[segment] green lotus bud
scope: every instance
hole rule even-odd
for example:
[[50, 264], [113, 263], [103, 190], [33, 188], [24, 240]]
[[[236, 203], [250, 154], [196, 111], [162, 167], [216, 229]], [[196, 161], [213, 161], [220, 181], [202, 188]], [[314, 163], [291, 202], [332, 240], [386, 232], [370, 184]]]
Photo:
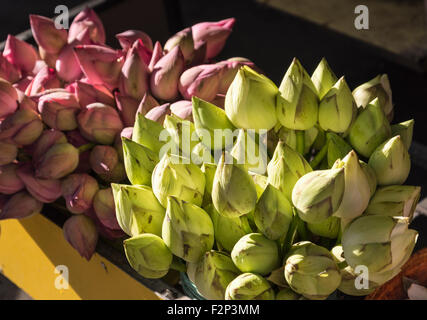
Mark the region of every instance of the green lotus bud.
[[322, 129], [340, 133], [346, 132], [352, 123], [357, 111], [357, 107], [355, 103], [351, 92], [343, 76], [335, 84], [323, 97], [319, 105], [319, 123]]
[[307, 298], [319, 300], [325, 299], [339, 287], [341, 280], [341, 276], [340, 271], [332, 255], [327, 249], [307, 241], [303, 241], [293, 245], [286, 260], [284, 274], [287, 281], [291, 289]]
[[196, 132], [203, 143], [213, 150], [217, 150], [225, 148], [229, 146], [234, 142], [231, 135], [235, 128], [223, 110], [213, 104], [193, 96], [192, 100], [193, 110], [193, 119]]
[[246, 129], [264, 129], [269, 130], [276, 125], [277, 119], [275, 110], [276, 102], [276, 96], [278, 93], [278, 88], [271, 80], [248, 67], [249, 66], [244, 66], [239, 69], [227, 92], [225, 100], [225, 111], [227, 116], [235, 127]]
[[325, 58], [322, 59], [316, 68], [311, 77], [314, 86], [317, 90], [319, 99], [322, 99], [326, 94], [334, 85], [338, 80], [338, 79], [334, 73], [331, 69]]
[[161, 149], [165, 142], [159, 140], [161, 133], [164, 129], [161, 124], [146, 118], [145, 116], [140, 113], [137, 113], [132, 135], [132, 140], [152, 150], [154, 153], [159, 154]]
[[214, 163], [215, 161], [214, 157], [212, 156], [211, 149], [208, 149], [202, 142], [198, 142], [191, 151], [191, 162], [199, 166], [204, 163]]
[[419, 199], [421, 190], [420, 186], [398, 185], [391, 185], [393, 186], [380, 187], [375, 193], [366, 209], [365, 214], [372, 215], [379, 215], [407, 217], [411, 221]]
[[256, 187], [251, 177], [242, 165], [236, 164], [224, 153], [223, 153], [218, 164], [214, 179], [212, 191], [212, 202], [218, 212], [223, 215], [229, 217], [238, 217], [246, 214], [252, 211], [255, 207], [257, 198]]
[[257, 195], [257, 199], [259, 199], [264, 191], [268, 184], [267, 180], [268, 180], [267, 176], [262, 175], [258, 174], [252, 174], [251, 176], [255, 184]]
[[131, 236], [136, 236], [142, 233], [150, 233], [161, 236], [162, 225], [165, 214], [165, 210], [157, 200], [151, 188], [147, 186], [135, 186], [116, 184], [111, 184], [115, 204], [117, 221], [122, 230], [127, 234]]
[[174, 144], [174, 150], [171, 152], [174, 154], [181, 154], [186, 157], [190, 159], [192, 149], [199, 143], [198, 139], [193, 141], [192, 137], [195, 130], [194, 124], [190, 121], [181, 119], [176, 116], [172, 116], [166, 115], [165, 119], [163, 123], [164, 128], [168, 131], [171, 138]]
[[277, 134], [278, 135], [278, 139], [280, 140], [294, 150], [296, 150], [297, 141], [296, 134], [295, 130], [289, 129], [285, 128], [287, 127], [282, 126], [279, 130]]
[[193, 203], [199, 206], [202, 204], [203, 197], [205, 186], [205, 176], [199, 167], [191, 163], [185, 163], [187, 159], [172, 155], [165, 154], [155, 168], [152, 175], [152, 183], [153, 191], [160, 203], [166, 208], [167, 202], [167, 196], [174, 196], [186, 201]]
[[307, 223], [307, 227], [309, 231], [316, 235], [321, 236], [326, 238], [335, 239], [337, 238], [340, 230], [340, 219], [334, 216], [330, 216], [330, 217], [318, 223]]
[[279, 249], [276, 242], [265, 237], [260, 233], [251, 233], [242, 237], [235, 245], [231, 253], [231, 257], [234, 263], [241, 272], [251, 272], [263, 275], [267, 275], [273, 270], [279, 267], [280, 263]]
[[189, 279], [194, 285], [195, 282], [196, 272], [198, 263], [193, 263], [187, 262], [186, 265], [186, 272]]
[[383, 273], [401, 267], [409, 258], [415, 245], [418, 233], [414, 230], [408, 229], [408, 218], [397, 218], [381, 215], [369, 215], [360, 217], [352, 222], [344, 231], [342, 238], [342, 245], [346, 262], [354, 268], [359, 265], [363, 265], [367, 267], [371, 278], [371, 273]]
[[245, 235], [252, 232], [247, 216], [233, 217], [227, 217], [219, 214], [218, 212], [212, 204], [210, 204], [205, 208], [206, 212], [210, 215], [214, 228], [214, 232], [216, 240], [218, 245], [226, 251], [230, 253], [237, 241]]
[[400, 135], [401, 138], [403, 143], [404, 143], [408, 150], [412, 142], [414, 123], [414, 119], [413, 119], [390, 126], [392, 127], [391, 128], [392, 136], [395, 136]]
[[173, 254], [183, 259], [188, 262], [198, 262], [204, 253], [212, 249], [214, 242], [214, 229], [213, 224], [208, 214], [202, 209], [191, 203], [183, 201], [170, 195], [167, 199], [167, 206], [166, 215], [163, 223], [162, 232], [162, 237], [166, 244], [171, 250]]
[[382, 144], [374, 151], [369, 159], [368, 164], [375, 172], [377, 179], [378, 185], [384, 185], [403, 184], [406, 180], [409, 174], [411, 165], [409, 154], [399, 135], [395, 136]]
[[326, 134], [327, 138], [327, 142], [328, 146], [327, 153], [327, 159], [329, 168], [331, 168], [337, 159], [341, 159], [345, 157], [352, 149], [350, 145], [343, 139], [341, 137], [334, 133], [329, 133], [329, 132]]
[[380, 74], [373, 79], [359, 86], [353, 90], [353, 95], [356, 102], [357, 106], [365, 108], [370, 102], [376, 98], [378, 98], [381, 106], [388, 120], [391, 121], [394, 113], [393, 109], [392, 98], [392, 93], [388, 77], [386, 74]]
[[292, 190], [299, 179], [306, 174], [312, 171], [312, 169], [304, 157], [279, 140], [272, 158], [267, 167], [268, 177], [268, 182], [278, 189], [290, 200], [292, 197]]
[[366, 176], [367, 177], [370, 188], [370, 196], [372, 197], [374, 194], [376, 190], [377, 186], [377, 179], [375, 173], [375, 171], [366, 163], [361, 160], [359, 160], [359, 163]]
[[317, 138], [321, 129], [320, 130], [317, 126], [313, 126], [313, 127], [309, 129], [304, 131], [304, 148], [303, 153], [304, 155], [310, 152], [313, 146], [313, 145]]
[[260, 144], [259, 142], [260, 138], [253, 130], [247, 131], [240, 129], [239, 134], [233, 148], [230, 153], [237, 161], [237, 163], [242, 164], [246, 167], [246, 169], [252, 172], [260, 174], [264, 174], [266, 170], [268, 161], [266, 144], [262, 140]]
[[217, 166], [215, 163], [205, 162], [201, 165], [201, 169], [205, 176], [205, 187], [203, 199], [203, 206], [211, 203], [212, 201], [211, 195], [212, 193], [213, 182]]
[[360, 112], [351, 128], [349, 132], [348, 139], [350, 143], [358, 153], [368, 158], [377, 147], [386, 140], [391, 137], [391, 128], [382, 110], [378, 99], [376, 99], [371, 102]]
[[132, 184], [145, 185], [151, 185], [151, 176], [155, 166], [159, 162], [158, 155], [146, 147], [129, 139], [122, 137], [123, 150], [124, 158], [124, 163], [126, 171], [127, 176], [129, 180]]
[[299, 300], [301, 296], [289, 288], [282, 288], [276, 295], [276, 300]]
[[320, 170], [313, 171], [308, 173], [298, 180], [292, 192], [292, 202], [296, 209], [299, 217], [304, 221], [311, 223], [318, 223], [332, 216], [338, 209], [341, 203], [344, 193], [344, 171], [343, 167], [338, 169]]
[[200, 261], [197, 265], [194, 278], [197, 289], [206, 299], [213, 300], [223, 300], [225, 297], [225, 291], [230, 282], [238, 276], [240, 272], [236, 267], [228, 254], [221, 252], [212, 250], [205, 253]]
[[124, 240], [123, 244], [126, 256], [129, 263], [135, 271], [136, 270], [140, 275], [146, 278], [154, 279], [161, 278], [167, 274], [172, 261], [172, 253], [161, 238], [157, 235], [146, 233]]
[[225, 300], [275, 300], [275, 294], [273, 289], [268, 281], [264, 278], [256, 274], [250, 273], [243, 273], [230, 282], [226, 289], [225, 296]]
[[318, 105], [317, 90], [314, 86], [312, 81], [307, 73], [298, 60], [294, 58], [283, 79], [279, 88], [281, 95], [277, 95], [277, 117], [282, 125], [289, 129], [300, 130], [306, 130], [312, 127], [316, 124], [318, 117]]
[[254, 216], [255, 223], [258, 228], [268, 239], [277, 240], [287, 233], [293, 217], [292, 207], [288, 199], [276, 188], [272, 185], [268, 184], [258, 201], [255, 209]]
[[313, 128], [317, 129], [317, 133], [314, 141], [312, 145], [312, 147], [316, 150], [320, 150], [326, 144], [327, 140], [326, 133], [325, 131], [321, 129], [319, 125], [317, 125], [311, 129], [310, 129], [305, 132], [310, 132], [312, 129], [314, 132]]

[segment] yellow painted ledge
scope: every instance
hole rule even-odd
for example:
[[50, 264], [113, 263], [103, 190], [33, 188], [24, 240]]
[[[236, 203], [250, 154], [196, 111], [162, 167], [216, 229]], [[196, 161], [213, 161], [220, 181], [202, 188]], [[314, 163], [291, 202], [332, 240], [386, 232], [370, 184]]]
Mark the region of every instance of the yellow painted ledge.
[[[56, 300], [73, 299], [132, 299], [159, 300], [158, 296], [152, 291], [97, 253], [88, 261], [82, 258], [66, 241], [60, 228], [41, 214], [37, 214], [29, 218], [21, 220], [8, 220], [0, 221], [0, 267], [3, 274], [35, 299], [52, 299]], [[54, 282], [58, 282], [59, 274], [55, 273], [55, 268], [59, 265], [68, 266], [69, 276], [69, 289], [57, 289]]]

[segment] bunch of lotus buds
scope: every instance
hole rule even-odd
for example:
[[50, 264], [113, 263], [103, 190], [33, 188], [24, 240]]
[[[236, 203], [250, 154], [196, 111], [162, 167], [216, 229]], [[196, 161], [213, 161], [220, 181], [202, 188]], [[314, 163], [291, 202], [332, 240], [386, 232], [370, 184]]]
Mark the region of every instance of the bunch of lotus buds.
[[[169, 114], [150, 119], [150, 113], [138, 113], [130, 137], [122, 137], [124, 165], [130, 184], [112, 183], [117, 220], [121, 228], [129, 237], [123, 244], [129, 264], [142, 276], [148, 278], [162, 278], [172, 269], [184, 272], [202, 296], [208, 299], [246, 300], [257, 299], [326, 299], [338, 290], [347, 295], [364, 296], [396, 275], [413, 251], [418, 233], [408, 228], [420, 195], [420, 187], [404, 185], [410, 170], [409, 147], [411, 143], [414, 120], [390, 126], [393, 110], [390, 86], [386, 75], [381, 75], [351, 91], [343, 77], [337, 79], [324, 58], [310, 77], [298, 60], [294, 58], [279, 86], [248, 64], [242, 65], [220, 83], [226, 99], [218, 100], [211, 91], [217, 92], [217, 83], [211, 78], [202, 85], [197, 81], [214, 71], [200, 67], [186, 70], [181, 77], [179, 89], [182, 95], [192, 96], [192, 102], [185, 105], [185, 112]], [[176, 34], [172, 41], [186, 39], [188, 30]], [[195, 78], [187, 82], [186, 76]]]
[[[30, 15], [30, 23], [36, 47], [12, 35], [8, 36], [4, 50], [0, 57], [0, 219], [25, 218], [40, 212], [46, 203], [56, 210], [63, 209], [67, 219], [63, 227], [65, 238], [87, 260], [94, 254], [99, 235], [112, 239], [120, 238], [130, 232], [134, 235], [144, 232], [159, 234], [165, 211], [161, 205], [149, 203], [144, 197], [152, 191], [149, 187], [134, 190], [145, 194], [129, 211], [130, 215], [140, 205], [154, 211], [143, 222], [135, 220], [129, 230], [122, 230], [122, 220], [117, 218], [111, 183], [151, 184], [151, 173], [159, 160], [157, 149], [160, 141], [150, 140], [164, 119], [192, 119], [191, 96], [199, 96], [209, 101], [223, 104], [225, 94], [240, 66], [245, 65], [253, 66], [252, 62], [241, 57], [218, 62], [213, 60], [224, 46], [232, 30], [234, 19], [199, 23], [176, 34], [163, 45], [155, 42], [143, 31], [129, 30], [116, 35], [120, 49], [107, 46], [104, 27], [100, 19], [92, 9], [86, 8], [75, 17], [68, 30], [57, 28], [53, 20], [39, 15]], [[148, 121], [136, 134], [133, 127], [137, 115]], [[148, 140], [146, 148], [131, 139], [134, 132], [134, 139]], [[204, 184], [196, 182], [201, 200]], [[139, 244], [148, 239], [142, 238], [135, 243]], [[165, 207], [167, 200], [165, 196], [162, 202]], [[133, 199], [133, 192], [126, 197]], [[149, 201], [157, 199], [153, 194]], [[161, 250], [169, 250], [164, 245]]]

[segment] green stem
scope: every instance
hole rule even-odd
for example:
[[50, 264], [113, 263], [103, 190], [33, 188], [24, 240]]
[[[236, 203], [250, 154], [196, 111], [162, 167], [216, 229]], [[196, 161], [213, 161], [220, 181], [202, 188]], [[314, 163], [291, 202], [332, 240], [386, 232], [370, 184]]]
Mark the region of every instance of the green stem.
[[86, 144], [85, 144], [79, 147], [78, 148], [80, 154], [84, 152], [92, 149], [95, 145], [94, 143], [88, 143]]
[[314, 169], [320, 164], [327, 154], [328, 148], [328, 143], [325, 143], [323, 147], [320, 150], [310, 162], [310, 166]]
[[302, 155], [304, 154], [305, 140], [305, 132], [302, 130], [296, 130], [296, 147], [298, 152]]

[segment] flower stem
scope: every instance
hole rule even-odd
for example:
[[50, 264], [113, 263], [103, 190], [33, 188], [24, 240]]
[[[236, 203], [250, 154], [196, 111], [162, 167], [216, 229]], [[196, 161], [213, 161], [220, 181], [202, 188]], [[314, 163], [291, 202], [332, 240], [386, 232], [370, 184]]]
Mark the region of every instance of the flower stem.
[[320, 164], [327, 154], [328, 147], [328, 143], [325, 143], [323, 147], [320, 150], [310, 162], [310, 166], [314, 169], [315, 168]]

